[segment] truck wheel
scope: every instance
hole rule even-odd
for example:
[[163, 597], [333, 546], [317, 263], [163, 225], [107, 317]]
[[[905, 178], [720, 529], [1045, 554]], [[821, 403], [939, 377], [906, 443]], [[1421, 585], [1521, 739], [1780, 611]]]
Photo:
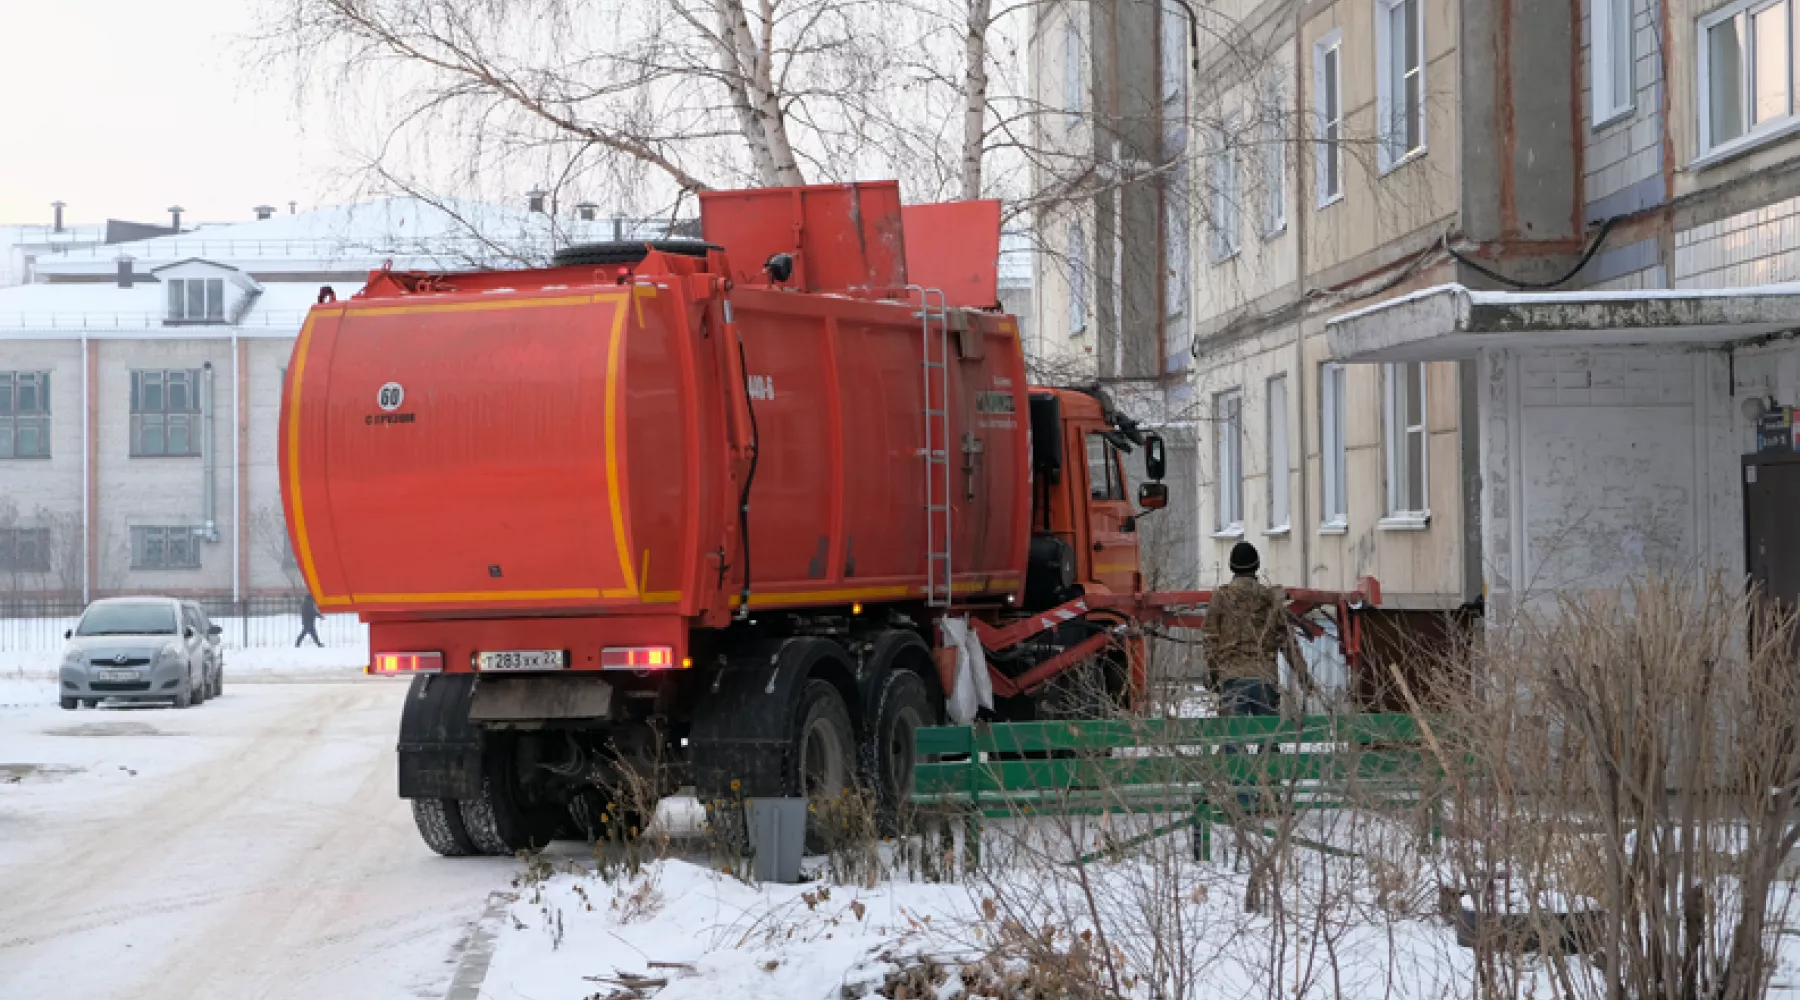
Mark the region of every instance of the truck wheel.
[[[854, 789], [856, 752], [853, 727], [846, 707], [836, 687], [824, 680], [810, 680], [804, 686], [795, 730], [792, 739], [794, 772], [791, 776], [791, 786], [813, 806], [840, 801]], [[807, 849], [816, 854], [828, 848], [828, 831], [821, 822], [816, 808], [809, 808]]]
[[924, 681], [911, 670], [897, 669], [889, 672], [876, 699], [870, 735], [862, 747], [863, 773], [876, 794], [877, 816], [884, 834], [892, 836], [902, 832], [904, 808], [913, 783], [913, 772], [916, 759], [914, 734], [917, 727], [937, 724], [938, 717]]
[[433, 852], [445, 857], [460, 857], [477, 853], [464, 825], [458, 803], [448, 799], [412, 799], [411, 805], [416, 827], [425, 843]]
[[465, 828], [473, 845], [480, 853], [499, 856], [511, 855], [523, 850], [541, 849], [555, 838], [564, 809], [556, 804], [534, 801], [521, 779], [516, 740], [494, 738], [484, 748], [482, 754], [482, 794], [477, 798], [460, 800], [460, 810]]

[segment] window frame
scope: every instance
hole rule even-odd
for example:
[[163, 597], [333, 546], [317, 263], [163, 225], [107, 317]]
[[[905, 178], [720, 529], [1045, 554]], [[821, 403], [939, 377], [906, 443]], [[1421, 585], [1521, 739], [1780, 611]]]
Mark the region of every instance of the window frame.
[[1262, 187], [1260, 230], [1264, 241], [1276, 238], [1286, 231], [1288, 222], [1285, 183], [1287, 172], [1286, 146], [1280, 125], [1281, 94], [1278, 88], [1268, 98], [1263, 126], [1263, 145], [1261, 161]]
[[[1427, 5], [1425, 0], [1375, 0], [1377, 111], [1377, 156], [1379, 172], [1383, 176], [1423, 155], [1428, 152], [1426, 70], [1428, 47], [1425, 18]], [[1418, 65], [1401, 73], [1402, 79], [1417, 74], [1418, 105], [1417, 144], [1403, 149], [1397, 147], [1392, 128], [1395, 119], [1395, 98], [1391, 61], [1394, 57], [1394, 41], [1391, 30], [1393, 9], [1411, 3], [1415, 12]]]
[[[1333, 30], [1314, 43], [1314, 110], [1317, 138], [1314, 145], [1315, 189], [1315, 210], [1323, 209], [1345, 198], [1344, 159], [1343, 155], [1342, 28]], [[1329, 178], [1336, 178], [1336, 188], [1329, 187]], [[1330, 108], [1325, 99], [1329, 82]], [[1327, 68], [1327, 55], [1331, 56], [1329, 74]]]
[[[17, 460], [30, 461], [47, 460], [52, 457], [52, 443], [51, 372], [47, 370], [29, 370], [17, 369], [0, 371], [0, 381], [6, 388], [6, 409], [0, 409], [0, 429], [8, 429], [11, 433], [0, 439], [6, 442], [4, 450], [0, 450], [0, 461]], [[28, 422], [35, 427], [40, 445], [40, 451], [30, 454], [21, 454], [18, 447], [19, 427]], [[35, 391], [37, 406], [27, 413], [20, 405], [21, 385], [28, 382]]]
[[1348, 370], [1342, 363], [1327, 362], [1320, 365], [1320, 379], [1321, 519], [1320, 532], [1325, 533], [1341, 533], [1347, 530], [1348, 520], [1347, 445], [1346, 440]]
[[1069, 275], [1068, 317], [1070, 337], [1078, 337], [1087, 333], [1088, 323], [1089, 274], [1085, 228], [1080, 219], [1070, 220], [1067, 228]]
[[[182, 571], [202, 569], [201, 549], [198, 536], [191, 527], [164, 525], [133, 525], [128, 528], [131, 551], [131, 569], [135, 571]], [[184, 551], [191, 556], [191, 562], [175, 562], [171, 557], [171, 540], [184, 539]], [[149, 542], [154, 537], [160, 545], [161, 560], [157, 561], [148, 560]]]
[[[224, 278], [209, 277], [164, 279], [168, 289], [164, 325], [224, 325], [227, 321], [223, 304], [226, 296]], [[192, 311], [195, 286], [201, 290], [198, 314]], [[175, 309], [178, 302], [182, 309]]]
[[[51, 573], [52, 568], [50, 528], [44, 527], [30, 527], [8, 526], [0, 529], [0, 574], [11, 575], [38, 575]], [[19, 560], [22, 540], [28, 537], [34, 540], [35, 544], [31, 550], [40, 558], [29, 565], [20, 565]]]
[[[1384, 527], [1405, 527], [1422, 526], [1430, 520], [1430, 465], [1429, 396], [1428, 391], [1430, 362], [1419, 361], [1383, 364], [1384, 432], [1383, 438], [1386, 474], [1386, 514], [1382, 523]], [[1418, 497], [1420, 502], [1416, 509], [1408, 504], [1412, 486], [1411, 442], [1415, 434], [1419, 440]], [[1401, 395], [1403, 388], [1418, 393], [1418, 424], [1405, 423], [1405, 402]], [[1417, 373], [1417, 385], [1408, 386], [1402, 376], [1415, 365]]]
[[1267, 474], [1268, 527], [1264, 530], [1264, 535], [1284, 535], [1292, 530], [1292, 447], [1289, 418], [1288, 379], [1286, 371], [1265, 380], [1265, 458]]
[[1215, 481], [1214, 485], [1215, 537], [1241, 537], [1244, 528], [1243, 451], [1243, 393], [1241, 388], [1232, 388], [1214, 394], [1213, 403]]
[[1070, 10], [1064, 22], [1063, 80], [1063, 104], [1065, 133], [1074, 131], [1081, 123], [1085, 110], [1085, 101], [1083, 92], [1083, 37], [1074, 12]]
[[[1635, 61], [1634, 0], [1590, 0], [1589, 76], [1591, 130], [1599, 130], [1633, 114], [1635, 110]], [[1613, 93], [1618, 58], [1621, 54], [1617, 49], [1622, 43], [1626, 77], [1626, 89], [1623, 95]], [[1622, 38], [1618, 21], [1621, 6], [1624, 14]]]
[[[1800, 53], [1795, 43], [1797, 4], [1792, 0], [1738, 0], [1695, 18], [1694, 36], [1696, 75], [1697, 154], [1693, 162], [1704, 167], [1800, 130], [1800, 72], [1796, 72], [1796, 58]], [[1759, 123], [1755, 122], [1755, 15], [1776, 6], [1786, 7], [1787, 63], [1786, 83], [1789, 106], [1788, 114]], [[1739, 61], [1738, 98], [1742, 129], [1735, 137], [1716, 143], [1712, 142], [1712, 69], [1711, 32], [1715, 27], [1741, 16], [1745, 20]]]
[[[133, 458], [190, 458], [202, 456], [202, 398], [203, 368], [186, 369], [132, 369], [129, 374], [130, 388], [129, 413], [129, 455]], [[170, 409], [168, 399], [169, 375], [179, 373], [185, 377], [191, 407], [186, 409]], [[170, 416], [182, 417], [190, 447], [188, 451], [172, 451], [168, 449]], [[148, 408], [144, 403], [146, 376], [158, 375], [161, 403], [159, 408]], [[162, 446], [161, 450], [149, 450], [144, 447], [145, 429], [153, 424], [161, 428]]]
[[[1085, 438], [1084, 445], [1088, 474], [1088, 492], [1090, 500], [1102, 502], [1123, 502], [1127, 499], [1123, 480], [1121, 476], [1118, 449], [1099, 432], [1089, 432]], [[1104, 467], [1105, 496], [1095, 492], [1094, 474], [1097, 458]], [[1097, 444], [1101, 453], [1097, 457], [1093, 452]]]
[[1234, 116], [1228, 116], [1223, 124], [1209, 133], [1209, 200], [1211, 208], [1209, 248], [1213, 265], [1217, 266], [1238, 256], [1242, 249], [1242, 188], [1237, 149], [1229, 139], [1237, 124]]

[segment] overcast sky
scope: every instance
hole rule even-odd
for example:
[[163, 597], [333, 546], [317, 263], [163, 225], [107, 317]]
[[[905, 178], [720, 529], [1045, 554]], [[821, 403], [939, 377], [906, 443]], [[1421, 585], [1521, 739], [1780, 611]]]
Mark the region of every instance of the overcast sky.
[[266, 69], [254, 69], [244, 36], [254, 28], [255, 0], [0, 0], [0, 224], [49, 221], [52, 201], [65, 200], [69, 222], [98, 222], [110, 217], [164, 223], [168, 206], [180, 204], [191, 221], [248, 220], [256, 204], [309, 206], [339, 200], [338, 147], [328, 120], [298, 125], [288, 78]]

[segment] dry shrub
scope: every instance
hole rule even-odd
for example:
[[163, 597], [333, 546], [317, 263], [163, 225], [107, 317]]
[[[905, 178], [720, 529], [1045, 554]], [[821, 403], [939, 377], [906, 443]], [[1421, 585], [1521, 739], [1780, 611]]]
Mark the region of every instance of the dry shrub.
[[1794, 893], [1779, 871], [1800, 835], [1800, 740], [1800, 670], [1794, 617], [1719, 579], [1664, 576], [1609, 591], [1572, 592], [1490, 628], [1459, 661], [1437, 665], [1434, 733], [1453, 775], [1453, 832], [1445, 863], [1446, 905], [1476, 952], [1479, 996], [1513, 997], [1547, 989], [1559, 996], [1613, 1000], [1744, 1000], [1764, 994]]

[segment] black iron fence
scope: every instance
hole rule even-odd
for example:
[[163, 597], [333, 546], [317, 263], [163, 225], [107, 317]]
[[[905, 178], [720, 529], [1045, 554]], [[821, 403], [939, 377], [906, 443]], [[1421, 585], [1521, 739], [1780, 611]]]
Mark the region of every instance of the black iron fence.
[[[273, 648], [294, 645], [301, 632], [300, 597], [263, 597], [238, 600], [205, 598], [196, 599], [214, 623], [222, 628], [222, 640], [227, 648]], [[80, 600], [33, 597], [0, 597], [0, 652], [51, 652], [61, 650], [65, 632], [74, 628], [85, 606]], [[367, 647], [367, 628], [353, 614], [323, 616], [317, 624], [317, 637], [326, 647]]]

